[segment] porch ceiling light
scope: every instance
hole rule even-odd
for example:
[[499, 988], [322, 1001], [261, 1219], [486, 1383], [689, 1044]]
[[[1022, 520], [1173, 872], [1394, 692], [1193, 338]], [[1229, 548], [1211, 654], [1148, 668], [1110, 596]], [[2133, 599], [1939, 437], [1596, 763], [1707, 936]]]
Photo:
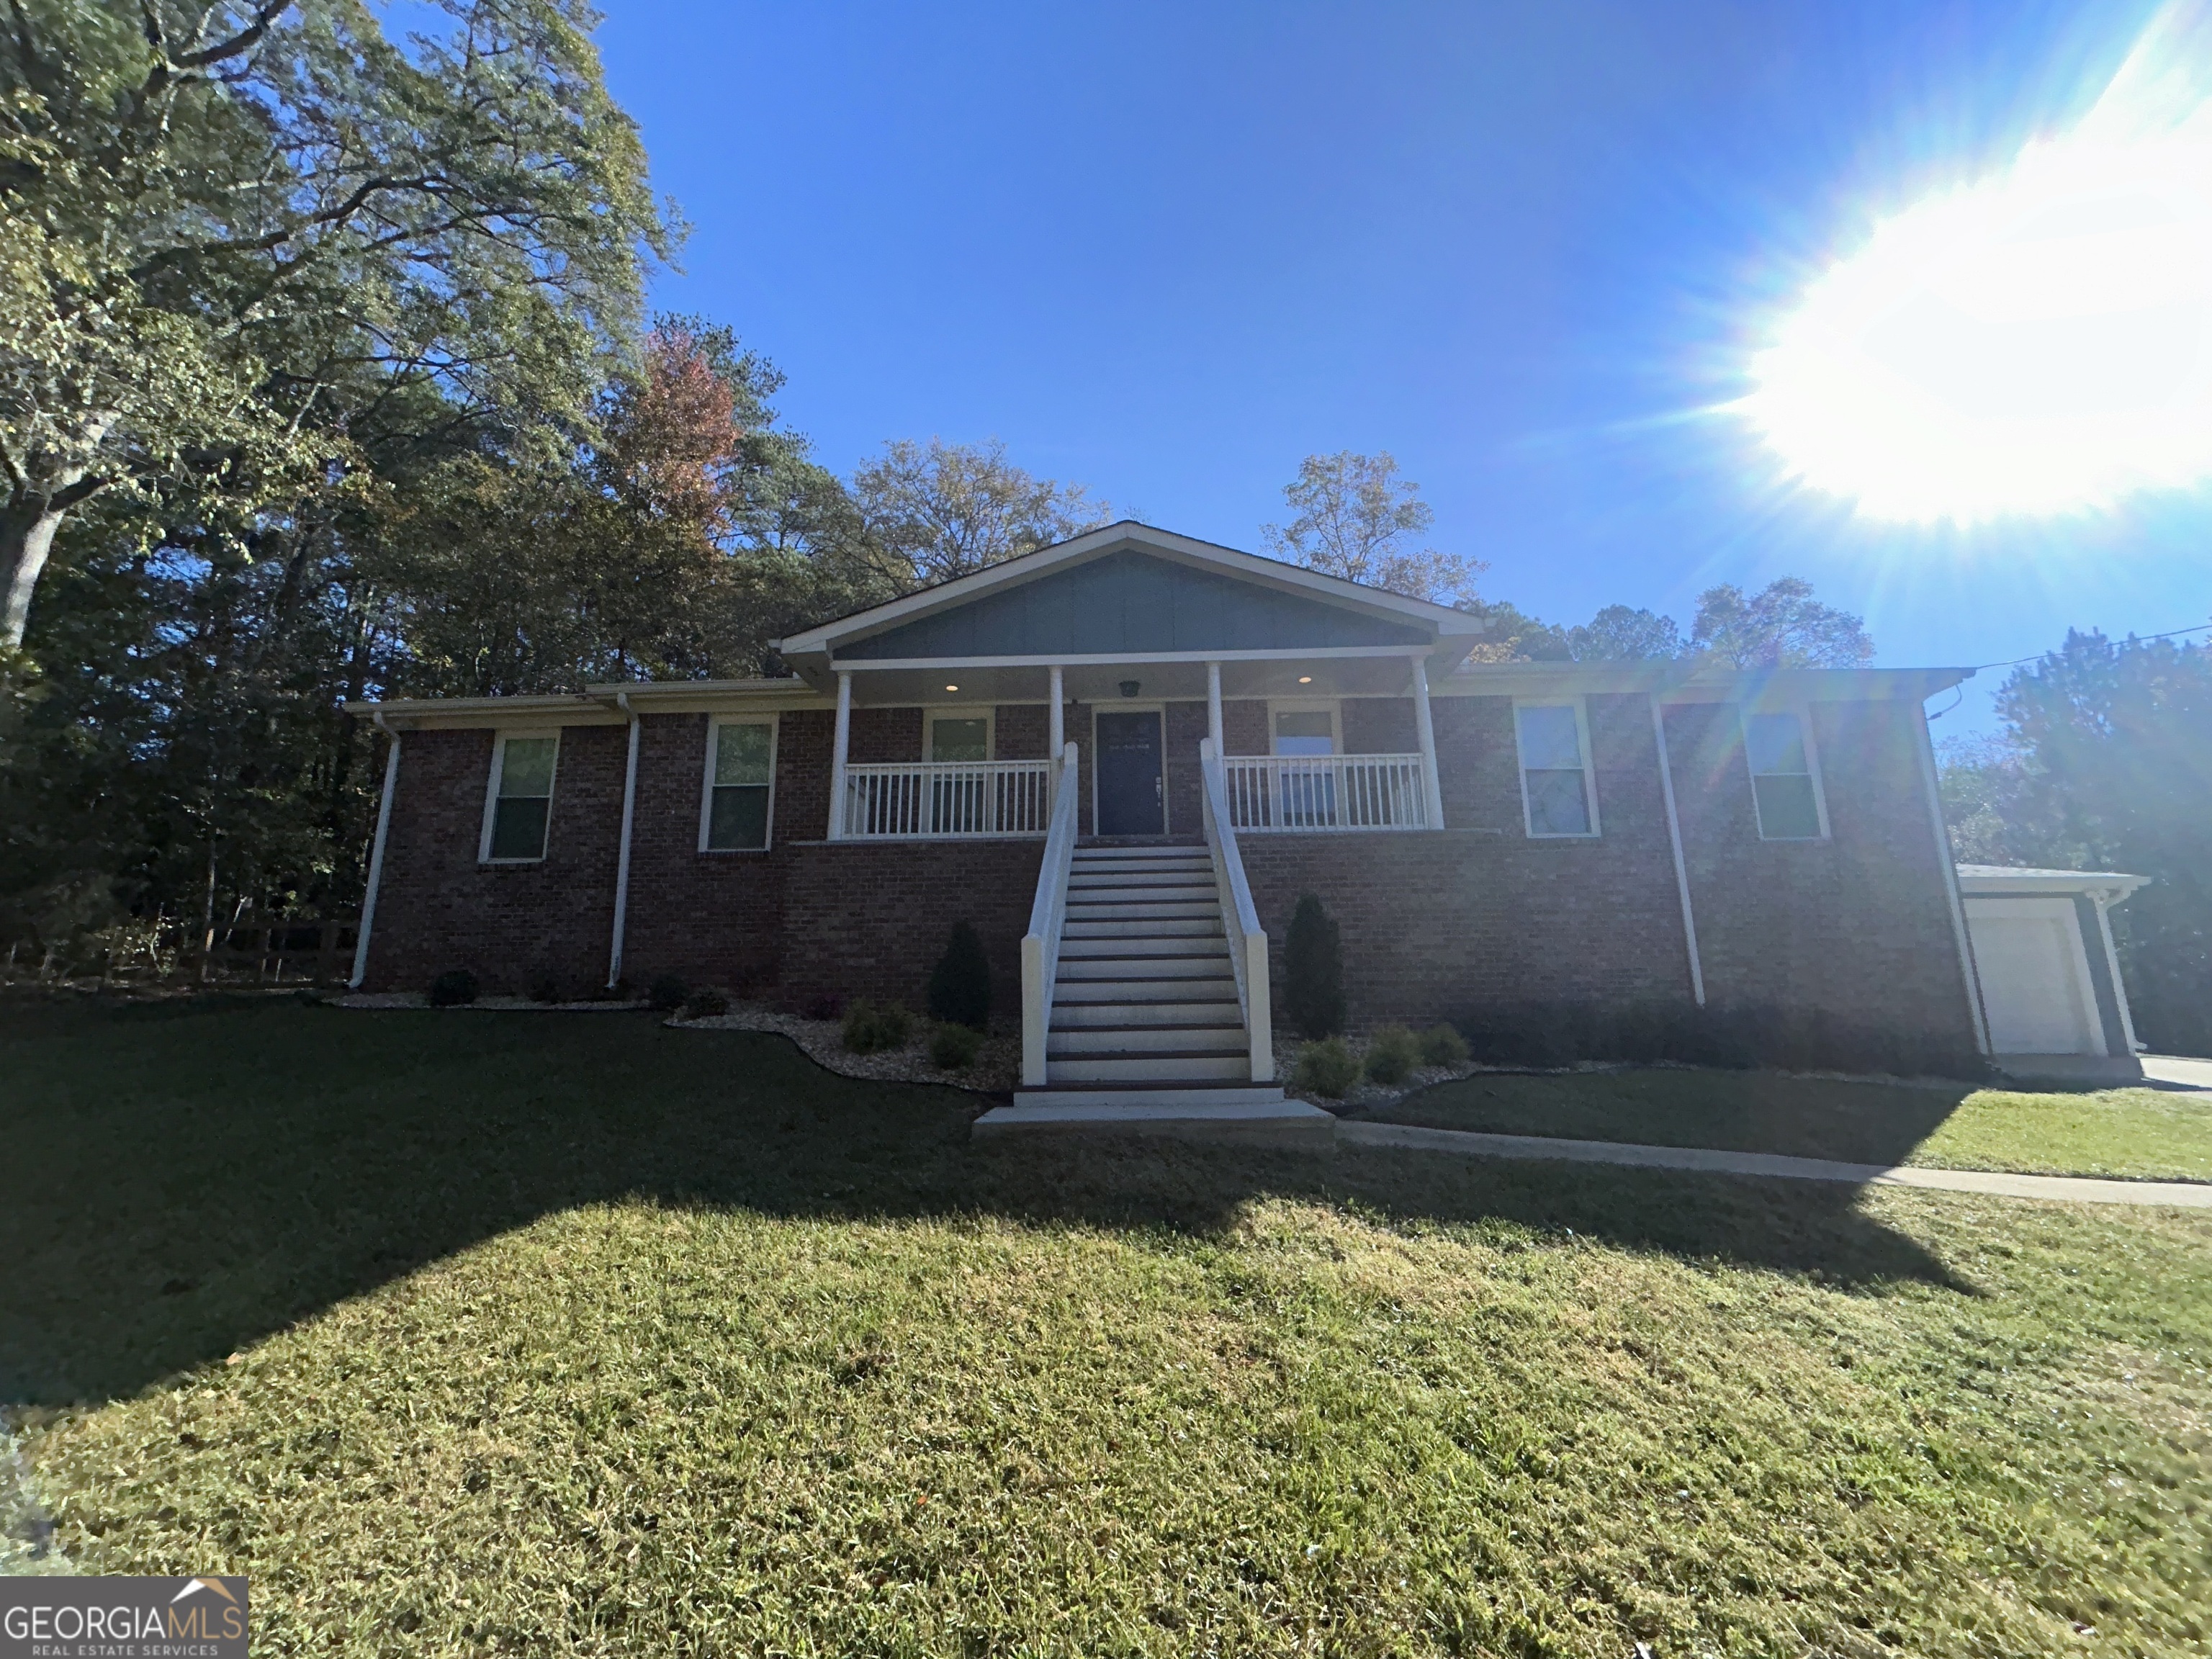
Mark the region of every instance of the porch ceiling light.
[[1126, 698], [1135, 698], [1140, 690], [1140, 682], [1133, 679], [1119, 681], [1118, 687], [1121, 695]]
[[960, 688], [956, 684], [947, 684], [944, 689], [948, 692], [957, 692]]
[[1301, 684], [1311, 684], [1313, 677], [1308, 675], [1298, 677], [1297, 683]]

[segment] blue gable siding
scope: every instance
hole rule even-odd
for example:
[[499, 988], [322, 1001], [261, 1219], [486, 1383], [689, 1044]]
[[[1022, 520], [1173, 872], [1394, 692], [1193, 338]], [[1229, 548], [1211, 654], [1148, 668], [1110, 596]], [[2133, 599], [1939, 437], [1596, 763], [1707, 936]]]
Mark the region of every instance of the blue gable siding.
[[1428, 631], [1136, 551], [1121, 550], [991, 593], [951, 611], [911, 622], [838, 650], [840, 659], [874, 660], [937, 658], [1117, 655], [1171, 652], [1256, 650], [1427, 644], [1433, 637]]

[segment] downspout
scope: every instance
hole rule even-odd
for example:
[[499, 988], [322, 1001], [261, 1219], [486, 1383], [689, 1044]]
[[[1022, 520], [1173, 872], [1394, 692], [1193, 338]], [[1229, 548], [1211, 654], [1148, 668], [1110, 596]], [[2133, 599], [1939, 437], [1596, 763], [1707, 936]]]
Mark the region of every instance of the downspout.
[[1656, 694], [1650, 700], [1663, 799], [1680, 902], [1691, 983], [1696, 1006], [1704, 1007], [1707, 1002], [1675, 795], [1671, 775], [1671, 763], [1661, 702]]
[[[2140, 1054], [2144, 1048], [2136, 1036], [2118, 959], [2114, 939], [2109, 922], [2108, 907], [2116, 895], [2107, 889], [2091, 893], [2108, 970], [2128, 1054]], [[2118, 896], [2124, 900], [2128, 895], [2123, 890]]]
[[1942, 809], [1932, 743], [1923, 706], [1917, 711], [1917, 757], [1942, 880], [1978, 1052], [1985, 1055], [1991, 1052], [1988, 1027], [1959, 884], [1955, 859]]
[[349, 981], [349, 989], [359, 990], [365, 978], [375, 908], [380, 887], [399, 757], [399, 734], [389, 726], [381, 710], [372, 715], [375, 727], [385, 733], [388, 740], [386, 765], [357, 937], [354, 963]]
[[628, 717], [629, 729], [627, 761], [619, 841], [617, 877], [614, 903], [610, 965], [606, 985], [611, 991], [621, 982], [634, 819], [635, 793], [638, 766], [641, 722], [625, 691], [617, 693], [616, 702]]

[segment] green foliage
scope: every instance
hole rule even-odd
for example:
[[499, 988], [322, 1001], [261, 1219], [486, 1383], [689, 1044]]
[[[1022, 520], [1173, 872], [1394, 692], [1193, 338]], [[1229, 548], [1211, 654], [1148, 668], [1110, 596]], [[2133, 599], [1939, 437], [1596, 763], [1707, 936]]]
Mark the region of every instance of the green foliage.
[[1468, 1044], [1457, 1029], [1448, 1024], [1440, 1024], [1426, 1029], [1419, 1036], [1418, 1048], [1419, 1063], [1424, 1067], [1456, 1069], [1468, 1064], [1470, 1055]]
[[690, 988], [680, 976], [670, 975], [658, 977], [649, 988], [647, 999], [648, 1007], [656, 1012], [674, 1012], [683, 1007], [690, 994]]
[[1262, 533], [1275, 556], [1334, 576], [1443, 604], [1473, 602], [1474, 580], [1486, 567], [1484, 562], [1415, 544], [1433, 526], [1434, 511], [1419, 497], [1419, 485], [1398, 476], [1398, 464], [1387, 451], [1371, 456], [1346, 451], [1304, 458], [1297, 480], [1282, 490], [1296, 515], [1288, 526], [1265, 525]]
[[1285, 939], [1285, 1012], [1292, 1028], [1304, 1036], [1318, 1040], [1342, 1031], [1346, 1019], [1340, 929], [1317, 896], [1308, 892], [1297, 900]]
[[863, 999], [854, 1001], [845, 1013], [842, 1027], [842, 1043], [847, 1050], [858, 1055], [901, 1048], [906, 1045], [911, 1031], [911, 1015], [898, 1004], [883, 1004]]
[[1358, 1084], [1361, 1074], [1360, 1060], [1343, 1038], [1334, 1036], [1305, 1045], [1298, 1053], [1293, 1069], [1292, 1083], [1297, 1090], [1339, 1099]]
[[1369, 1042], [1364, 1068], [1368, 1079], [1389, 1087], [1407, 1082], [1421, 1061], [1420, 1047], [1412, 1030], [1401, 1024], [1393, 1024], [1377, 1030]]
[[1106, 501], [1091, 499], [1084, 488], [1036, 477], [1007, 460], [1003, 445], [995, 441], [979, 446], [948, 445], [933, 437], [926, 446], [904, 440], [889, 442], [881, 455], [855, 469], [852, 483], [853, 504], [860, 520], [866, 553], [881, 579], [898, 591], [951, 580], [1061, 541], [1109, 522], [1112, 510]]
[[2029, 854], [2041, 848], [2079, 854], [2065, 861], [2150, 877], [2153, 884], [2111, 912], [2133, 1015], [2140, 1036], [2155, 1050], [2212, 1055], [2212, 647], [2167, 640], [2112, 641], [2100, 634], [2070, 632], [2060, 650], [2014, 672], [1997, 698], [2019, 760], [1996, 809], [2003, 818], [2005, 851]]
[[960, 1024], [943, 1024], [936, 1027], [930, 1038], [928, 1052], [933, 1064], [945, 1070], [963, 1070], [973, 1065], [980, 1054], [982, 1040], [981, 1033], [969, 1025]]
[[1741, 669], [1862, 666], [1874, 656], [1875, 647], [1860, 617], [1814, 600], [1812, 585], [1801, 578], [1784, 576], [1751, 597], [1734, 585], [1720, 585], [1702, 592], [1691, 632], [1689, 653], [1723, 666]]
[[[623, 1020], [344, 1013], [283, 1004], [113, 1008], [20, 1000], [0, 1006], [10, 1140], [0, 1166], [0, 1389], [62, 1557], [87, 1572], [161, 1572], [224, 1540], [254, 1563], [256, 1638], [270, 1652], [313, 1651], [359, 1618], [365, 1580], [404, 1651], [478, 1653], [495, 1633], [530, 1650], [693, 1651], [705, 1608], [741, 1607], [751, 1645], [793, 1652], [1186, 1655], [1208, 1645], [1256, 1659], [1330, 1650], [1356, 1654], [1753, 1655], [2185, 1655], [2203, 1646], [2204, 1376], [2212, 1365], [2212, 1216], [1407, 1152], [1295, 1158], [1231, 1146], [978, 1147], [955, 1093], [837, 1077], [776, 1038]], [[1681, 1105], [1758, 1082], [1802, 1123], [1846, 1132], [1881, 1094], [1916, 1109], [1940, 1092], [1668, 1073]], [[1526, 1121], [1579, 1125], [1576, 1100], [1632, 1074], [1462, 1085], [1472, 1097], [1541, 1085]], [[2114, 1118], [2152, 1158], [2198, 1097], [2140, 1095]], [[611, 1544], [622, 1619], [561, 1597], [591, 1540]], [[241, 1168], [286, 1202], [240, 1202]]]
[[945, 951], [933, 969], [927, 983], [927, 1006], [932, 1019], [963, 1024], [981, 1031], [987, 1028], [992, 1001], [991, 972], [981, 937], [971, 923], [963, 919], [953, 927]]
[[457, 969], [442, 972], [433, 980], [428, 992], [428, 1001], [432, 1007], [445, 1008], [473, 1004], [480, 995], [477, 977], [471, 970]]

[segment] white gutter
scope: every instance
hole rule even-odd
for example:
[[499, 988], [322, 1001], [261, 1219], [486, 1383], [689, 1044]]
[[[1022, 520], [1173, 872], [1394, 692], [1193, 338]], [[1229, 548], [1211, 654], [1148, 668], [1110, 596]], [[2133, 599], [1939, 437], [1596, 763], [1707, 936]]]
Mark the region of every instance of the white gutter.
[[621, 981], [634, 819], [635, 792], [638, 767], [641, 720], [631, 706], [627, 690], [616, 695], [615, 702], [629, 717], [628, 751], [619, 841], [617, 879], [614, 902], [610, 967], [605, 986], [611, 990]]
[[1693, 915], [1692, 903], [1671, 773], [1671, 763], [1664, 726], [1662, 707], [1655, 695], [1650, 702], [1674, 866], [1676, 878], [1692, 988], [1696, 1006], [1703, 1008], [1707, 1003]]
[[379, 891], [399, 759], [400, 735], [387, 725], [383, 712], [378, 711], [373, 716], [376, 728], [385, 732], [388, 739], [387, 759], [362, 908], [357, 932], [356, 949], [348, 988], [359, 989], [365, 977], [375, 908]]
[[1975, 961], [1964, 913], [1955, 860], [1942, 808], [1931, 737], [1923, 706], [1917, 731], [1918, 757], [1937, 858], [1948, 908], [1978, 1049], [1984, 1055], [1992, 1052]]

